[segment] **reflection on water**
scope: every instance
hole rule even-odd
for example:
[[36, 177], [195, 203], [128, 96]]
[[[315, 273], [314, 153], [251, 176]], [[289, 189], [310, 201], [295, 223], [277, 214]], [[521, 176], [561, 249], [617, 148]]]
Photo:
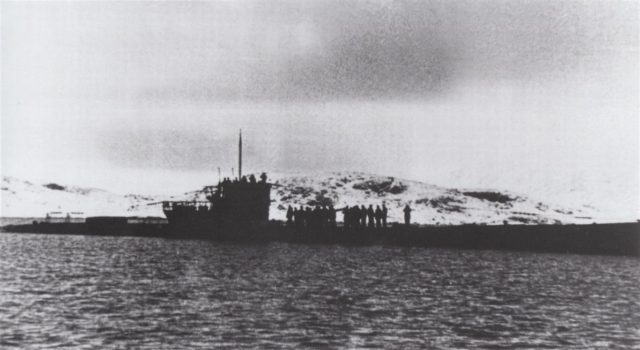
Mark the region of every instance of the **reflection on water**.
[[175, 241], [162, 239], [0, 234], [0, 347], [168, 348], [255, 347], [297, 348], [313, 346], [343, 348], [366, 347], [393, 348], [540, 347], [569, 348], [640, 346], [640, 260], [634, 258], [376, 247], [309, 246], [277, 244], [247, 246], [197, 241]]

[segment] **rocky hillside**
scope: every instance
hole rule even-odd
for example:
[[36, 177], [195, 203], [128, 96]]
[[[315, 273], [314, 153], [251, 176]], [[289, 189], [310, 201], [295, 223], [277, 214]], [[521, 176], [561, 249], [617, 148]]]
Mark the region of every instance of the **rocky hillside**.
[[521, 195], [503, 191], [449, 189], [419, 182], [359, 173], [332, 173], [321, 176], [310, 177], [306, 176], [286, 176], [274, 179], [272, 217], [282, 219], [288, 205], [298, 206], [303, 205], [311, 206], [332, 204], [337, 208], [355, 205], [379, 205], [384, 202], [388, 206], [390, 221], [401, 221], [403, 216], [402, 208], [408, 203], [412, 208], [412, 221], [424, 224], [501, 224], [505, 221], [512, 223], [581, 223], [592, 222], [597, 212], [590, 208], [565, 208], [531, 199]]
[[[413, 208], [412, 221], [424, 224], [500, 224], [504, 222], [533, 224], [542, 223], [590, 223], [598, 220], [598, 213], [595, 209], [585, 206], [578, 208], [566, 208], [532, 199], [523, 195], [504, 191], [451, 189], [423, 183], [389, 177], [350, 172], [346, 173], [331, 173], [308, 176], [277, 175], [270, 179], [273, 184], [271, 214], [272, 219], [284, 219], [287, 206], [310, 206], [331, 204], [338, 208], [355, 205], [379, 205], [384, 202], [389, 209], [390, 221], [401, 221], [403, 208], [407, 203]], [[204, 200], [204, 193], [198, 190], [175, 196], [144, 196], [132, 194], [121, 195], [98, 189], [72, 187], [53, 183], [37, 184], [6, 177], [2, 181], [2, 217], [42, 217], [48, 212], [83, 212], [85, 216], [106, 215], [163, 216], [160, 206], [150, 204], [162, 200]]]

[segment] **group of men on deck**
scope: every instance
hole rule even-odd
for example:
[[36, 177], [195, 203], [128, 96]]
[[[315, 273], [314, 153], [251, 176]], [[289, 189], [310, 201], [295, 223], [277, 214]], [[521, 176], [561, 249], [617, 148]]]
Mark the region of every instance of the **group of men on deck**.
[[379, 205], [374, 209], [372, 204], [368, 208], [363, 205], [359, 207], [357, 205], [350, 207], [346, 206], [343, 210], [344, 220], [344, 226], [350, 228], [361, 227], [378, 228], [387, 226], [387, 222], [388, 210], [384, 203], [381, 208]]
[[267, 175], [263, 172], [260, 176], [260, 181], [258, 182], [255, 176], [252, 174], [248, 177], [243, 175], [240, 179], [236, 178], [233, 179], [226, 177], [221, 181], [219, 181], [218, 186], [218, 190], [220, 191], [224, 189], [224, 186], [232, 184], [255, 184], [259, 183], [262, 184], [266, 184], [267, 179]]
[[336, 209], [331, 205], [327, 206], [316, 206], [313, 210], [309, 207], [292, 208], [291, 206], [288, 207], [286, 216], [287, 218], [287, 225], [291, 226], [293, 225], [300, 228], [304, 227], [311, 228], [332, 227], [336, 227]]
[[[313, 209], [306, 207], [295, 208], [289, 206], [286, 213], [287, 225], [302, 228], [302, 227], [311, 228], [332, 227], [336, 227], [336, 211], [343, 211], [343, 217], [344, 227], [349, 228], [360, 228], [364, 227], [373, 228], [383, 228], [387, 226], [388, 209], [384, 203], [382, 206], [378, 205], [374, 208], [371, 204], [368, 208], [363, 205], [350, 207], [346, 206], [340, 209], [335, 209], [332, 205], [326, 206], [317, 206]], [[405, 223], [409, 223], [411, 210], [408, 205], [404, 208], [405, 216]]]

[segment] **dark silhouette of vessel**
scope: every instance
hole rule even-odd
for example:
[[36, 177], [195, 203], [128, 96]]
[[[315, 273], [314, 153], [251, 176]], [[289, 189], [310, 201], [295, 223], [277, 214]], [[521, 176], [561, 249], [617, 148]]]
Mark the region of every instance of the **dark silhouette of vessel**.
[[[409, 224], [411, 208], [404, 207], [405, 224], [392, 223], [388, 226], [386, 220], [386, 207], [375, 209], [355, 206], [337, 209], [331, 207], [290, 209], [287, 222], [269, 221], [269, 213], [271, 184], [267, 182], [267, 176], [264, 172], [258, 181], [253, 174], [248, 177], [242, 175], [242, 136], [240, 132], [239, 144], [238, 177], [233, 179], [220, 179], [217, 185], [205, 187], [207, 201], [169, 201], [161, 202], [167, 223], [161, 218], [104, 217], [88, 217], [84, 223], [38, 221], [28, 224], [2, 226], [1, 231], [25, 233], [67, 234], [158, 237], [174, 239], [193, 238], [210, 240], [254, 243], [267, 242], [281, 242], [306, 244], [385, 245], [399, 246], [505, 250], [564, 253], [640, 256], [640, 226], [639, 222], [583, 225], [492, 225], [422, 226]], [[345, 223], [336, 223], [335, 211], [344, 211]]]
[[269, 209], [271, 202], [270, 194], [271, 186], [267, 181], [267, 174], [263, 172], [258, 181], [253, 174], [248, 177], [242, 175], [242, 134], [240, 130], [238, 148], [238, 177], [234, 179], [220, 179], [217, 185], [205, 187], [207, 201], [166, 201], [162, 202], [163, 211], [168, 221], [168, 231], [174, 236], [190, 237], [194, 236], [208, 238], [230, 238], [229, 235], [244, 235], [264, 226], [269, 220]]

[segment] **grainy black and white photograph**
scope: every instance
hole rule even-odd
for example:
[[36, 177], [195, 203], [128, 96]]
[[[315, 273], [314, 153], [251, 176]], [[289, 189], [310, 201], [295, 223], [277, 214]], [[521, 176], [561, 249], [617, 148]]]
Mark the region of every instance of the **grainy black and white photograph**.
[[1, 58], [0, 349], [535, 349], [640, 349], [640, 107], [639, 2], [630, 0], [319, 0], [101, 1], [0, 1]]

